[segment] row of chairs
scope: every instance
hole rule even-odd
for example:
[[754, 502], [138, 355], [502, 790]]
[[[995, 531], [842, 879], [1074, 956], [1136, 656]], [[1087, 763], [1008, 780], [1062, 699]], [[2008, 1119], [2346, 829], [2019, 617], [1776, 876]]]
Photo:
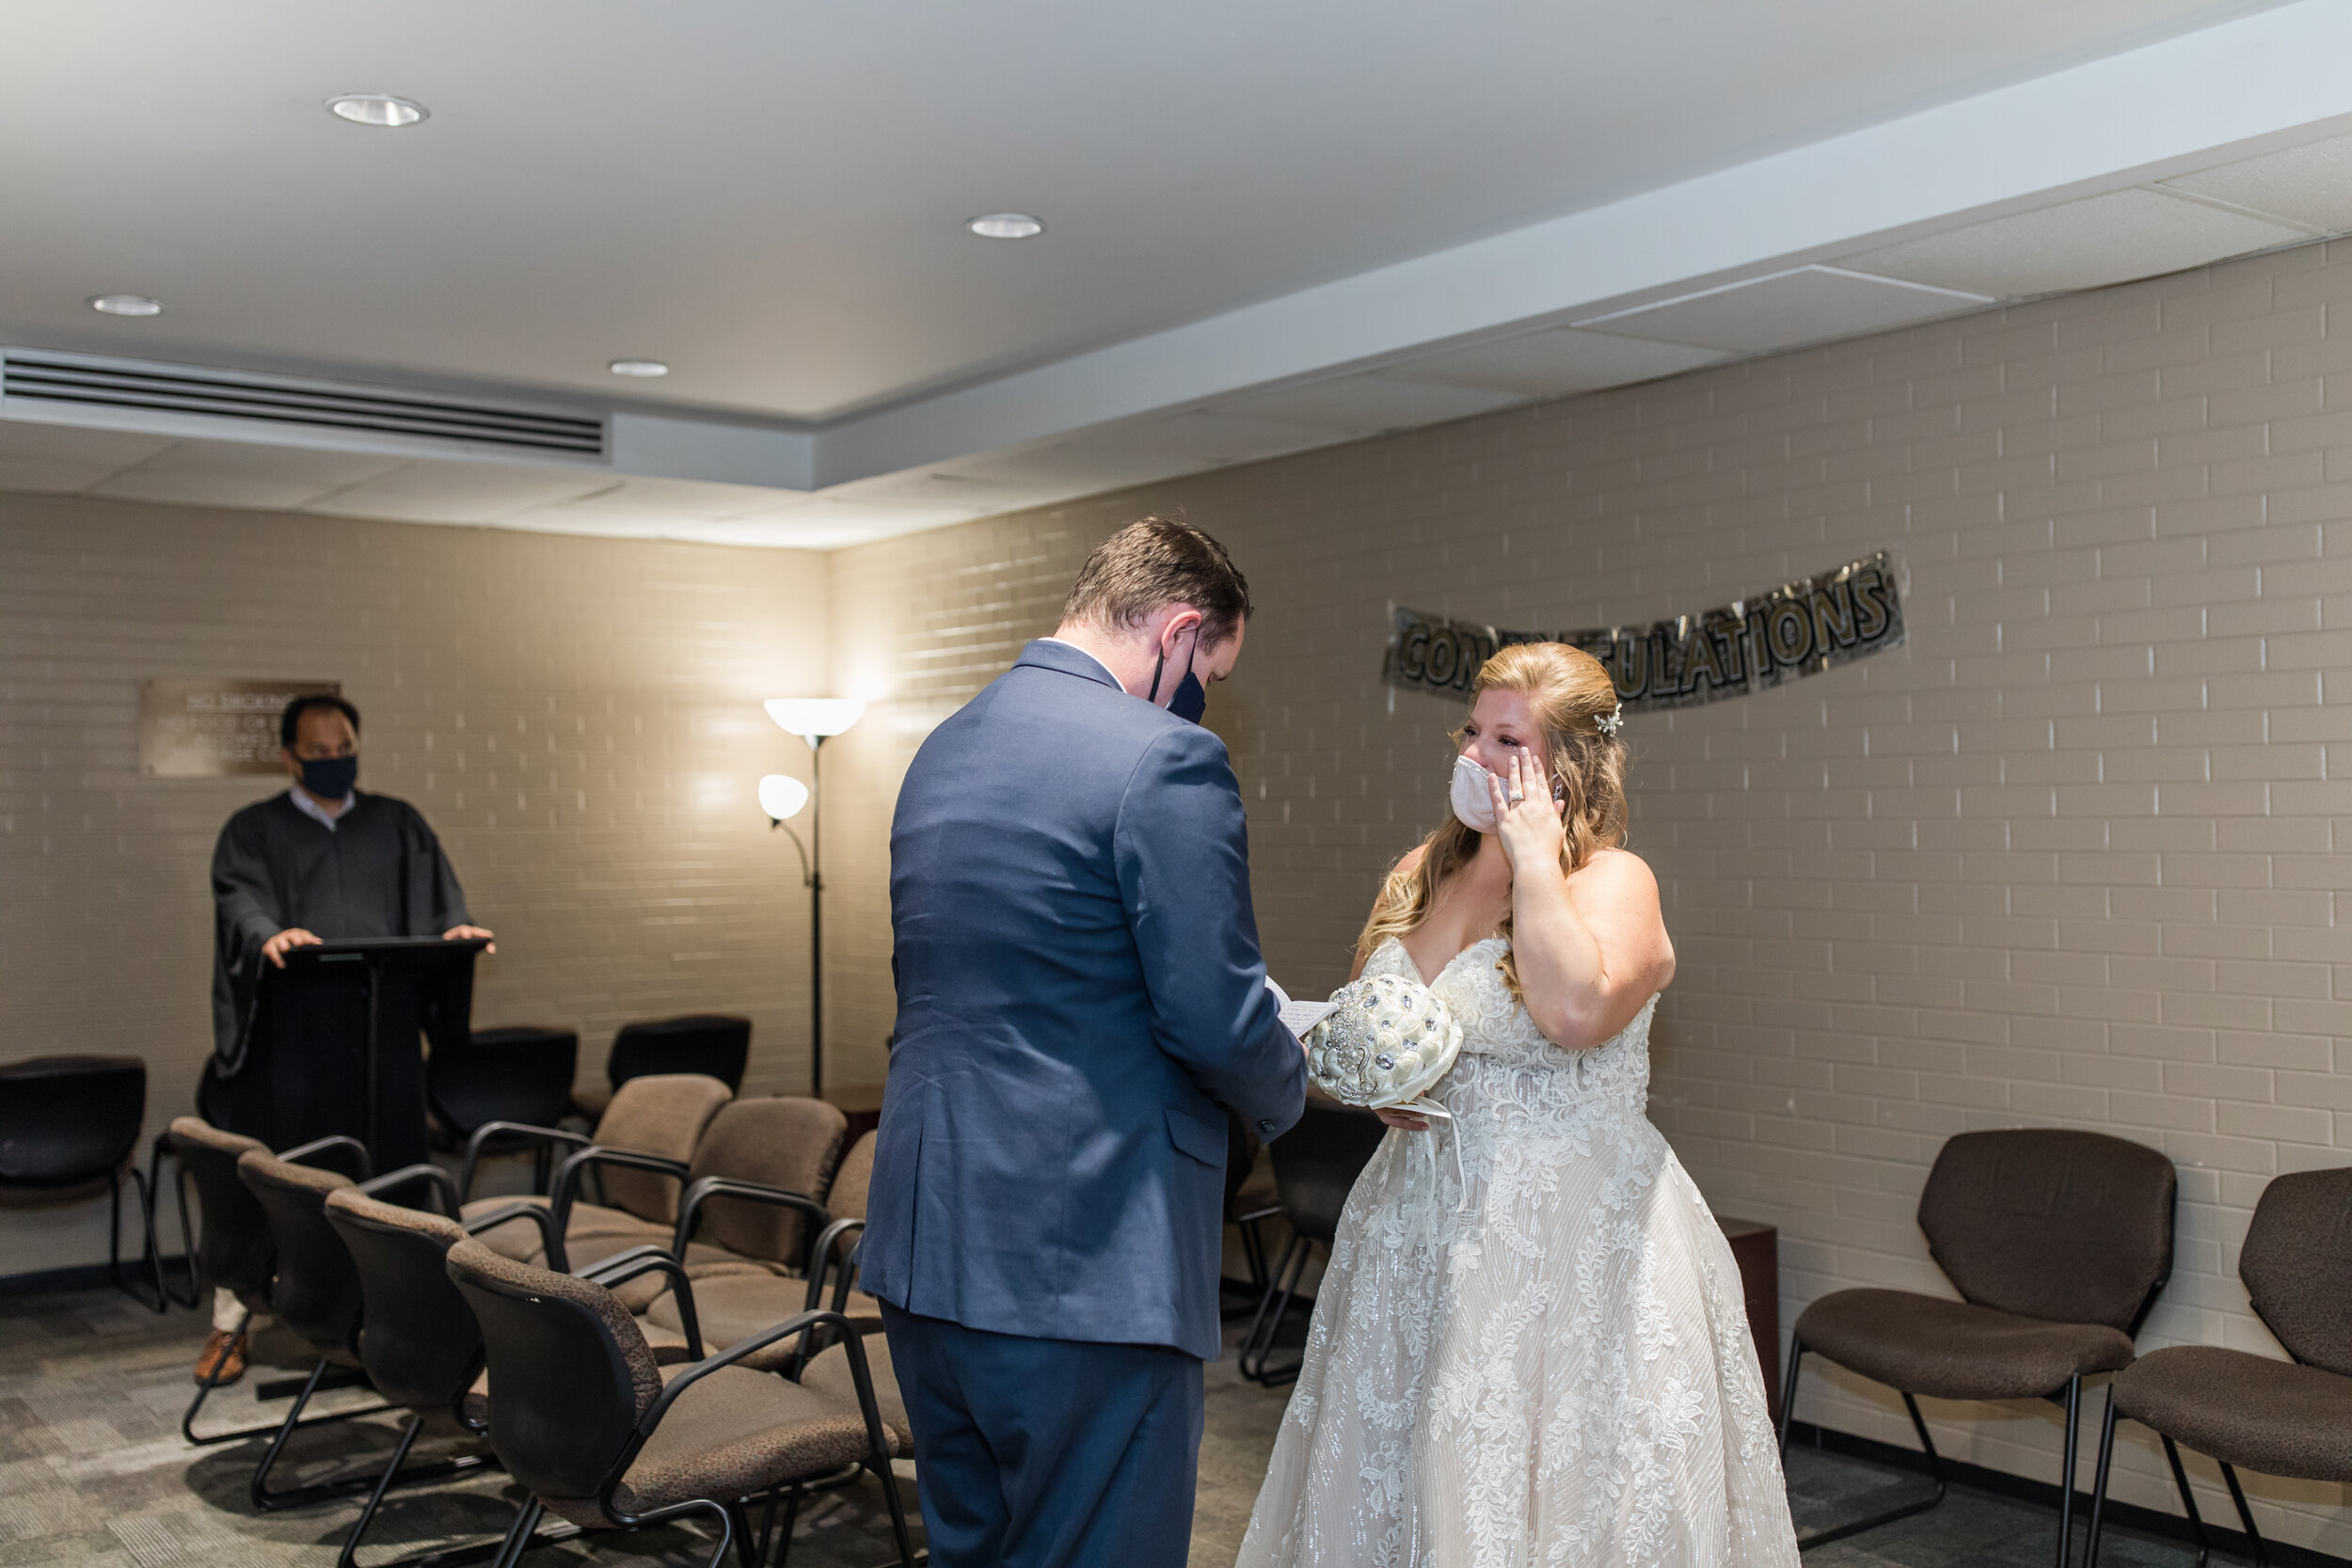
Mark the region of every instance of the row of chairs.
[[[271, 1433], [249, 1487], [256, 1507], [275, 1511], [367, 1491], [370, 1498], [342, 1554], [346, 1568], [389, 1490], [498, 1465], [531, 1494], [503, 1540], [474, 1554], [508, 1565], [538, 1539], [548, 1512], [577, 1528], [632, 1528], [699, 1512], [718, 1526], [713, 1568], [732, 1547], [748, 1568], [786, 1546], [802, 1496], [873, 1474], [882, 1486], [903, 1562], [913, 1552], [891, 1464], [913, 1447], [870, 1305], [854, 1290], [846, 1253], [862, 1226], [872, 1136], [844, 1154], [841, 1113], [817, 1101], [730, 1099], [723, 1084], [694, 1075], [656, 1075], [626, 1082], [589, 1139], [554, 1128], [484, 1127], [472, 1140], [461, 1178], [426, 1164], [373, 1177], [357, 1142], [333, 1138], [279, 1154], [186, 1117], [167, 1133], [199, 1200], [201, 1271], [254, 1311], [275, 1312], [319, 1357], [284, 1418], [273, 1427], [199, 1434], [195, 1425], [211, 1385], [199, 1388], [183, 1429], [199, 1445]], [[387, 1463], [370, 1478], [280, 1490], [268, 1481], [291, 1436], [306, 1426], [389, 1409], [409, 1417]], [[469, 1190], [489, 1143], [530, 1133], [569, 1150], [546, 1192], [474, 1199]], [[489, 1450], [418, 1466], [406, 1462], [427, 1414], [447, 1410]], [[371, 1385], [383, 1402], [305, 1418], [310, 1399], [337, 1382]], [[725, 1287], [739, 1298], [712, 1312], [705, 1296]], [[768, 1514], [755, 1535], [748, 1511], [764, 1500]], [[756, 1180], [783, 1173], [799, 1186]]]
[[[0, 1208], [42, 1209], [80, 1205], [103, 1195], [110, 1198], [109, 1279], [154, 1311], [197, 1305], [195, 1291], [168, 1279], [155, 1223], [165, 1162], [173, 1156], [167, 1137], [155, 1138], [144, 1174], [135, 1164], [145, 1117], [148, 1069], [137, 1057], [69, 1053], [0, 1064]], [[579, 1037], [572, 1031], [533, 1026], [475, 1030], [466, 1048], [437, 1053], [427, 1063], [426, 1090], [431, 1127], [443, 1146], [455, 1147], [493, 1121], [551, 1127], [570, 1114], [596, 1123], [624, 1084], [643, 1076], [691, 1073], [719, 1080], [730, 1093], [739, 1090], [748, 1057], [752, 1021], [728, 1015], [698, 1014], [624, 1024], [615, 1034], [606, 1062], [606, 1085], [574, 1087]], [[130, 1185], [142, 1235], [139, 1262], [127, 1267], [122, 1255], [122, 1196]]]
[[2097, 1565], [2118, 1419], [2127, 1416], [2157, 1432], [2204, 1566], [2213, 1548], [2179, 1452], [2183, 1445], [2216, 1459], [2258, 1565], [2268, 1558], [2237, 1475], [2237, 1466], [2306, 1481], [2352, 1481], [2352, 1168], [2280, 1176], [2261, 1196], [2241, 1253], [2240, 1273], [2256, 1312], [2293, 1359], [2288, 1361], [2217, 1347], [2175, 1346], [2138, 1354], [2133, 1341], [2170, 1275], [2177, 1177], [2162, 1153], [2107, 1134], [2060, 1129], [1964, 1132], [1947, 1140], [1930, 1173], [1916, 1213], [1932, 1256], [1962, 1299], [1880, 1289], [1841, 1290], [1814, 1301], [1796, 1322], [1781, 1414], [1784, 1450], [1805, 1356], [1816, 1354], [1899, 1392], [1934, 1479], [1931, 1496], [1810, 1537], [1808, 1548], [1934, 1507], [1945, 1497], [1947, 1475], [1916, 1401], [1921, 1396], [1962, 1401], [2052, 1401], [2064, 1408], [2057, 1568], [2067, 1568], [2073, 1548], [2081, 1402], [2085, 1378], [2113, 1374], [2100, 1439], [2084, 1562]]

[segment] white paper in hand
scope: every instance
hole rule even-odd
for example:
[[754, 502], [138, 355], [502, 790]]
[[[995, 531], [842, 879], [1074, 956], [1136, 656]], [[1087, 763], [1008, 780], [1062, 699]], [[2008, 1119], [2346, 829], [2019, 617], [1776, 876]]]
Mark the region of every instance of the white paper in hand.
[[1264, 983], [1278, 1002], [1279, 1021], [1295, 1036], [1303, 1037], [1305, 1034], [1332, 1011], [1335, 1005], [1327, 1001], [1294, 1001], [1283, 989], [1269, 976]]

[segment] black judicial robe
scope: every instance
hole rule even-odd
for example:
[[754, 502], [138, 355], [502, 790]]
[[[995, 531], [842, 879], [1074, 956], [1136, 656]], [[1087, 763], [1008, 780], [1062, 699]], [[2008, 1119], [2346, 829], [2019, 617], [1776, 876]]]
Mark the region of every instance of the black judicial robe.
[[[433, 936], [469, 921], [461, 886], [436, 836], [417, 809], [394, 798], [359, 792], [331, 830], [296, 808], [289, 791], [237, 812], [222, 829], [212, 863], [216, 947], [213, 1002], [216, 1049], [199, 1101], [211, 1120], [280, 1149], [335, 1132], [365, 1138], [365, 999], [353, 988], [294, 985], [262, 958], [262, 946], [282, 928], [304, 927], [324, 940]], [[382, 1107], [416, 1107], [411, 1116], [379, 1114], [378, 1169], [423, 1158], [421, 1063], [414, 1044], [418, 1025], [435, 1037], [465, 1029], [470, 997], [451, 995], [405, 998], [380, 1017], [407, 1049], [379, 1049], [377, 1097]]]

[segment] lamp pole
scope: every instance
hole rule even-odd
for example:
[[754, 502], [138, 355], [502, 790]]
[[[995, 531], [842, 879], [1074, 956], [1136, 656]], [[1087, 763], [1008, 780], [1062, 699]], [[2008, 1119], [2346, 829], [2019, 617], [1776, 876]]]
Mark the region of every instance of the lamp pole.
[[821, 905], [823, 887], [821, 873], [821, 804], [820, 773], [822, 735], [811, 735], [807, 738], [811, 751], [810, 826], [811, 830], [809, 882], [812, 895], [811, 934], [811, 984], [812, 997], [811, 1037], [812, 1098], [822, 1100], [823, 1075], [822, 1032], [823, 1017], [823, 973]]
[[787, 775], [771, 775], [760, 782], [760, 800], [774, 827], [781, 827], [805, 804], [810, 814], [810, 842], [802, 846], [797, 834], [787, 828], [803, 860], [804, 880], [811, 894], [811, 1096], [823, 1098], [823, 974], [820, 780], [821, 748], [824, 740], [851, 727], [866, 708], [863, 698], [777, 698], [765, 701], [766, 710], [779, 726], [803, 739], [811, 750], [810, 778], [805, 789]]

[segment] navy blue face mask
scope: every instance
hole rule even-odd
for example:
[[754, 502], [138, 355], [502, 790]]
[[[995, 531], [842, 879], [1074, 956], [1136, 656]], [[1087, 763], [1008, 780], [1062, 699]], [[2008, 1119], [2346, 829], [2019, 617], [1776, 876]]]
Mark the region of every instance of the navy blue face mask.
[[350, 794], [355, 784], [358, 763], [357, 755], [329, 758], [302, 760], [301, 765], [301, 785], [314, 797], [324, 801], [339, 801]]
[[1206, 699], [1205, 688], [1196, 675], [1188, 670], [1173, 694], [1167, 710], [1178, 718], [1196, 724], [1200, 722], [1205, 712]]
[[[1200, 723], [1205, 711], [1206, 700], [1205, 688], [1191, 668], [1191, 658], [1188, 655], [1185, 672], [1167, 705], [1167, 712], [1188, 722]], [[1168, 655], [1163, 651], [1156, 662], [1152, 689], [1152, 700], [1155, 701]], [[1198, 626], [1194, 628], [1194, 652], [1198, 647]]]

